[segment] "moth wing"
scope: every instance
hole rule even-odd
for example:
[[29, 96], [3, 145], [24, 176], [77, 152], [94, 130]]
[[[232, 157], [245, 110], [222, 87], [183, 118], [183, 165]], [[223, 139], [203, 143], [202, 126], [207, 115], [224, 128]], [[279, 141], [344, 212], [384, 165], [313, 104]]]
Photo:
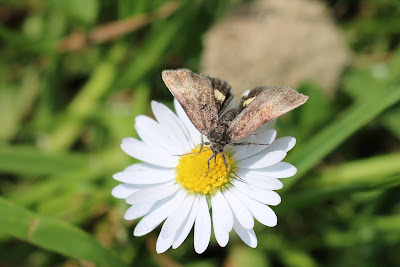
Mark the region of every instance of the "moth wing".
[[203, 134], [206, 135], [211, 128], [215, 126], [218, 120], [218, 108], [215, 100], [212, 80], [208, 77], [194, 73], [187, 69], [180, 69], [176, 70], [164, 70], [162, 73], [162, 79], [170, 91], [180, 104], [197, 130]]
[[289, 87], [273, 87], [270, 86], [266, 87], [259, 87], [251, 90], [247, 96], [242, 97], [238, 109], [237, 117], [230, 123], [228, 130], [228, 134], [232, 141], [244, 138], [255, 131], [264, 124], [290, 111], [303, 104], [308, 100], [308, 96], [306, 96]]

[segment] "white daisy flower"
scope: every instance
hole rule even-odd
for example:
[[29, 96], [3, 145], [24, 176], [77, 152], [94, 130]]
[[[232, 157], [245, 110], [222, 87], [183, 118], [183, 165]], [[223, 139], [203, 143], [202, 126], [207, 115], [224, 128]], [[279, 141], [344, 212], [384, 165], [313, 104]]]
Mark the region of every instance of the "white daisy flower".
[[219, 153], [216, 163], [212, 160], [208, 169], [207, 159], [212, 155], [211, 150], [205, 148], [199, 153], [199, 146], [204, 138], [192, 124], [178, 102], [174, 101], [177, 116], [165, 105], [152, 101], [151, 106], [157, 121], [142, 115], [136, 117], [135, 128], [141, 139], [129, 138], [123, 139], [121, 147], [125, 153], [144, 162], [130, 165], [123, 171], [115, 174], [113, 178], [123, 183], [111, 190], [114, 197], [124, 199], [131, 205], [123, 217], [128, 221], [143, 217], [134, 230], [134, 236], [144, 236], [163, 223], [156, 245], [156, 251], [161, 254], [171, 247], [175, 249], [181, 245], [194, 226], [194, 249], [199, 254], [205, 251], [209, 244], [213, 225], [215, 239], [222, 248], [227, 245], [232, 228], [248, 246], [255, 248], [258, 244], [254, 229], [254, 219], [271, 228], [277, 224], [277, 218], [270, 206], [278, 205], [282, 198], [274, 191], [284, 187], [279, 179], [293, 176], [297, 169], [289, 163], [282, 162], [287, 153], [295, 144], [295, 137], [286, 137], [275, 139], [277, 133], [272, 127], [274, 122], [269, 122], [258, 130], [257, 134], [246, 137], [243, 142], [263, 143], [271, 145], [227, 146], [224, 151], [228, 165], [227, 169]]

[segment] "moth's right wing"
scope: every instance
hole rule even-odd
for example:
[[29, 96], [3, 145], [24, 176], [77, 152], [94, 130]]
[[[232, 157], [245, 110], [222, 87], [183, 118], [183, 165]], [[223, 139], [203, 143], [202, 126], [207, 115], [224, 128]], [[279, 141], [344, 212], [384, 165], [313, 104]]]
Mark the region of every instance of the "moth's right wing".
[[162, 73], [162, 79], [172, 94], [178, 101], [197, 130], [206, 136], [209, 130], [215, 126], [218, 120], [219, 107], [217, 106], [213, 86], [213, 79], [193, 72], [187, 69], [180, 69], [176, 70], [164, 70]]
[[308, 96], [306, 96], [289, 87], [265, 86], [267, 87], [258, 87], [250, 91], [248, 95], [243, 97], [242, 98], [237, 111], [237, 115], [230, 124], [228, 130], [228, 134], [232, 140], [238, 140], [243, 138], [254, 132], [264, 124], [286, 113], [303, 104], [308, 100]]

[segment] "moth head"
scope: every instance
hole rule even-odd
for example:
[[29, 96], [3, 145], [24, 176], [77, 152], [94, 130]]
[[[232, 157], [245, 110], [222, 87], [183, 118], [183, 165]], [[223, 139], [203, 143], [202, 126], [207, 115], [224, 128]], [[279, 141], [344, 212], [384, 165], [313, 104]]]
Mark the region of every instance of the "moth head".
[[217, 155], [215, 154], [219, 154], [223, 152], [224, 150], [224, 145], [223, 145], [219, 143], [211, 143], [210, 148], [213, 153], [213, 154]]

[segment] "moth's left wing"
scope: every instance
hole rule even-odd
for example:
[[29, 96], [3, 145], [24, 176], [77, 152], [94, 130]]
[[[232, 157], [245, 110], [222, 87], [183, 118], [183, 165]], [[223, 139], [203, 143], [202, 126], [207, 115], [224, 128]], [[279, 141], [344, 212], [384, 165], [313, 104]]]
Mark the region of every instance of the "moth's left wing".
[[162, 77], [166, 85], [170, 91], [178, 101], [197, 130], [206, 136], [209, 130], [215, 126], [218, 120], [218, 107], [215, 100], [213, 85], [213, 81], [208, 77], [194, 73], [187, 69], [180, 69], [176, 70], [164, 70], [162, 73]]
[[289, 87], [273, 87], [270, 86], [266, 87], [259, 87], [251, 90], [247, 96], [242, 97], [238, 109], [238, 113], [234, 120], [230, 124], [227, 133], [232, 141], [244, 138], [255, 131], [264, 124], [286, 113], [303, 104], [308, 100], [308, 96], [306, 96]]

